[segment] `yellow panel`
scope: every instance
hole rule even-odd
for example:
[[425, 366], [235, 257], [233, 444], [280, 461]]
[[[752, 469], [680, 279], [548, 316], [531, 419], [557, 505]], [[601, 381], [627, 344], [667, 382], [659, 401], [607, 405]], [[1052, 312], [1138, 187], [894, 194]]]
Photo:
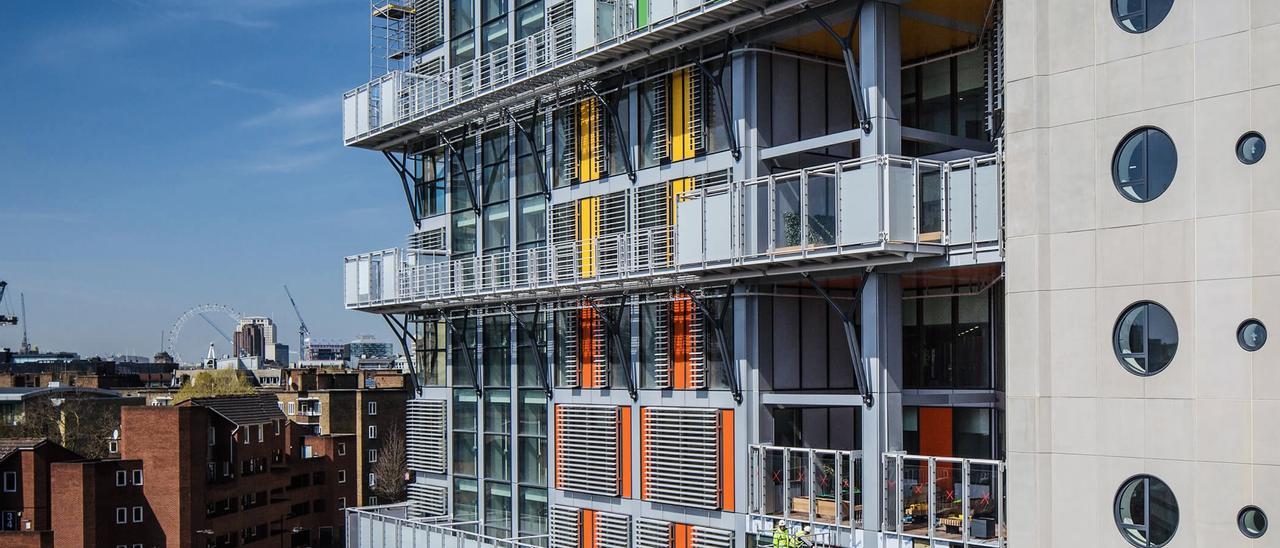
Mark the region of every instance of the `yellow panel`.
[[590, 277], [596, 274], [595, 238], [598, 234], [599, 218], [599, 197], [590, 197], [578, 200], [578, 238], [581, 250], [580, 261], [580, 274], [584, 277]]
[[691, 134], [693, 117], [692, 112], [693, 105], [692, 96], [693, 91], [692, 80], [693, 76], [691, 68], [683, 68], [672, 73], [671, 80], [670, 106], [669, 110], [671, 118], [671, 145], [670, 156], [673, 161], [677, 161], [691, 158], [695, 155], [694, 142]]
[[596, 172], [595, 159], [592, 153], [596, 139], [600, 138], [595, 133], [596, 129], [594, 99], [587, 99], [578, 104], [579, 113], [578, 120], [579, 129], [578, 134], [578, 182], [594, 181]]

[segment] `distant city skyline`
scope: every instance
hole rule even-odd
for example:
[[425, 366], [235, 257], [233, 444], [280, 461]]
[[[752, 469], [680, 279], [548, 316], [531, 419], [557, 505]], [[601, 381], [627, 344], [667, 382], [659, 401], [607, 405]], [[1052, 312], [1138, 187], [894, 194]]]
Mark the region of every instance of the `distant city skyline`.
[[[296, 353], [297, 323], [282, 286], [288, 283], [315, 337], [346, 340], [365, 333], [390, 338], [378, 317], [343, 310], [341, 256], [364, 251], [370, 241], [394, 242], [411, 230], [395, 199], [398, 187], [372, 179], [385, 168], [378, 158], [341, 147], [340, 96], [368, 67], [367, 4], [332, 0], [124, 0], [107, 2], [73, 1], [52, 18], [38, 4], [0, 4], [0, 69], [7, 77], [0, 94], [0, 214], [6, 225], [0, 241], [0, 278], [10, 284], [0, 309], [18, 310], [20, 293], [26, 294], [30, 342], [45, 350], [66, 350], [88, 355], [129, 354], [149, 356], [160, 350], [160, 335], [187, 309], [201, 303], [222, 303], [246, 315], [268, 315], [279, 325], [280, 339]], [[180, 350], [184, 357], [202, 356], [211, 340], [226, 354], [232, 346], [200, 321], [188, 325]], [[18, 348], [23, 326], [0, 326], [0, 347]]]

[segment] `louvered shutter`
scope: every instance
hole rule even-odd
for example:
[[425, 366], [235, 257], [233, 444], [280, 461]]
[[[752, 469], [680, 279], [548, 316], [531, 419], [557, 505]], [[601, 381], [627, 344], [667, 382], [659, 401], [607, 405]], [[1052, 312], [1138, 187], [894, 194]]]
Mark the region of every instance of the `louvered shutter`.
[[604, 495], [616, 497], [620, 495], [620, 410], [616, 406], [556, 404], [555, 420], [556, 452], [555, 459], [556, 487], [564, 490]]
[[554, 278], [558, 280], [574, 279], [578, 267], [577, 248], [578, 226], [577, 201], [554, 204], [551, 208], [550, 221], [550, 240], [554, 257]]
[[692, 542], [690, 548], [734, 548], [734, 532], [725, 530], [694, 526], [692, 529]]
[[660, 161], [670, 158], [669, 111], [669, 95], [670, 77], [659, 80], [652, 88], [653, 92], [652, 101], [652, 116], [650, 129], [654, 152], [654, 157]]
[[443, 42], [443, 27], [442, 6], [443, 0], [416, 0], [412, 1], [413, 9], [413, 14], [410, 20], [409, 30], [412, 47], [410, 48], [415, 54], [419, 54], [438, 45]]
[[559, 109], [556, 113], [554, 118], [558, 132], [562, 137], [563, 146], [559, 153], [559, 163], [561, 167], [561, 179], [568, 183], [579, 181], [578, 120], [578, 113], [576, 107], [572, 105]]
[[643, 478], [644, 496], [645, 500], [711, 509], [720, 509], [720, 471], [719, 452], [720, 444], [719, 409], [650, 407], [642, 409], [643, 423]]
[[572, 309], [557, 312], [557, 331], [559, 350], [558, 360], [561, 373], [559, 386], [569, 388], [577, 388], [582, 386], [581, 371], [579, 359], [578, 310]]
[[407, 496], [411, 503], [410, 508], [415, 517], [434, 517], [448, 515], [447, 507], [448, 493], [444, 487], [433, 485], [427, 485], [416, 483], [409, 483], [407, 487]]
[[550, 512], [550, 544], [552, 548], [580, 548], [579, 535], [581, 523], [581, 513], [579, 509], [565, 506], [553, 505]]
[[601, 512], [596, 511], [595, 516], [595, 535], [594, 540], [596, 548], [632, 548], [631, 540], [630, 517], [625, 515]]
[[406, 417], [406, 426], [409, 434], [406, 438], [406, 457], [407, 467], [411, 470], [437, 474], [447, 474], [447, 444], [446, 439], [447, 421], [446, 417], [447, 405], [443, 400], [414, 399], [407, 402]]
[[672, 544], [672, 523], [668, 522], [643, 518], [637, 518], [635, 528], [635, 545], [639, 548], [670, 548]]
[[670, 264], [670, 251], [671, 225], [669, 213], [671, 184], [661, 183], [642, 187], [636, 189], [635, 224], [638, 235], [632, 251], [632, 263], [637, 269], [650, 268], [661, 268]]
[[630, 197], [628, 191], [617, 191], [600, 197], [598, 205], [598, 239], [596, 247], [597, 274], [603, 276], [615, 275], [621, 271], [622, 263], [623, 245], [627, 242], [625, 237], [629, 230], [629, 213]]
[[407, 248], [410, 250], [423, 251], [441, 251], [445, 250], [445, 228], [441, 228], [410, 234], [407, 239]]

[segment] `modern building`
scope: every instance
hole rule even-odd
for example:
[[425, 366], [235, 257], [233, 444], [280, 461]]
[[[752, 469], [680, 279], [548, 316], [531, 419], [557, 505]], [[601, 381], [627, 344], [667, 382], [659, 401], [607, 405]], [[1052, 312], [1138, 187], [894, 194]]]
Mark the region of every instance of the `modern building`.
[[394, 349], [392, 343], [378, 341], [376, 338], [370, 335], [363, 335], [352, 341], [345, 344], [345, 353], [347, 357], [353, 360], [364, 358], [390, 358], [394, 356]]
[[235, 328], [234, 339], [234, 356], [258, 357], [266, 361], [287, 363], [287, 345], [283, 345], [277, 342], [275, 325], [269, 317], [254, 317], [241, 318]]
[[385, 444], [391, 435], [405, 436], [405, 403], [412, 395], [407, 377], [397, 371], [355, 371], [344, 369], [281, 369], [284, 379], [275, 395], [281, 409], [289, 420], [318, 434], [350, 434], [354, 449], [354, 496], [351, 506], [375, 505], [397, 501], [379, 499], [376, 488], [375, 468], [386, 455]]
[[[1278, 229], [1275, 161], [1265, 157], [1265, 137], [1280, 129], [1280, 75], [1267, 61], [1280, 54], [1280, 4], [1243, 0], [908, 0], [808, 1], [374, 0], [371, 4], [371, 80], [344, 95], [344, 142], [383, 153], [406, 196], [405, 245], [345, 258], [346, 307], [383, 316], [410, 355], [417, 396], [408, 402], [410, 505], [349, 511], [349, 540], [354, 546], [446, 546], [462, 537], [494, 546], [769, 546], [779, 525], [829, 546], [1225, 546], [1267, 543], [1265, 513], [1279, 505], [1280, 443], [1265, 420], [1276, 409], [1265, 324], [1280, 315], [1280, 264], [1267, 244]], [[388, 523], [416, 533], [382, 537]]]
[[347, 359], [346, 350], [346, 344], [337, 341], [308, 338], [304, 342], [304, 348], [303, 361], [310, 361], [314, 362], [325, 361], [343, 361]]

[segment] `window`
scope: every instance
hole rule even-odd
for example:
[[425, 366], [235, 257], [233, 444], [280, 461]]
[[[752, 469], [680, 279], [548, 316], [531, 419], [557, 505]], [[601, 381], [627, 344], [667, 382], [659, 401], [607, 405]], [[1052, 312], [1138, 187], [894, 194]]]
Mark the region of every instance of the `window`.
[[338, 478], [338, 483], [345, 483], [346, 481], [346, 471], [344, 470], [338, 470], [337, 476]]
[[1244, 134], [1238, 141], [1236, 149], [1238, 160], [1247, 165], [1251, 165], [1261, 160], [1266, 150], [1266, 144], [1265, 139], [1258, 133], [1252, 131]]
[[417, 207], [420, 217], [427, 218], [445, 212], [446, 179], [445, 157], [443, 149], [436, 149], [423, 153], [419, 158], [418, 167], [420, 178], [416, 186], [416, 191], [415, 195], [418, 201]]
[[136, 506], [132, 508], [132, 521], [135, 523], [141, 523], [143, 520], [143, 510], [142, 506]]
[[282, 421], [278, 420], [276, 420], [272, 422], [274, 422], [275, 430], [275, 435], [278, 436], [282, 433]]
[[116, 507], [116, 524], [124, 524], [128, 522], [128, 509], [125, 507]]
[[377, 449], [369, 449], [368, 452], [368, 463], [377, 463]]
[[337, 505], [337, 509], [341, 510], [346, 508], [346, 498], [341, 496], [338, 500]]
[[378, 500], [376, 496], [371, 496], [369, 497], [368, 498], [368, 505], [372, 506], [378, 504]]
[[259, 425], [256, 427], [257, 433], [257, 441], [260, 443], [264, 442], [264, 435], [265, 425]]
[[1246, 537], [1255, 539], [1264, 535], [1268, 525], [1265, 513], [1259, 508], [1255, 506], [1247, 506], [1239, 512], [1237, 520], [1239, 529]]
[[1124, 367], [1133, 373], [1142, 376], [1149, 376], [1158, 373], [1170, 364], [1176, 352], [1178, 341], [1177, 325], [1169, 312], [1161, 305], [1148, 301], [1142, 301], [1129, 306], [1121, 315], [1114, 328], [1114, 350], [1117, 358]]
[[134, 485], [143, 485], [143, 473], [142, 469], [136, 469], [132, 471], [133, 482]]
[[1258, 319], [1250, 319], [1241, 323], [1237, 331], [1237, 339], [1240, 346], [1247, 351], [1251, 352], [1259, 350], [1265, 343], [1267, 338], [1267, 331], [1264, 325]]
[[1114, 503], [1114, 519], [1123, 537], [1132, 545], [1139, 548], [1154, 548], [1166, 545], [1175, 534], [1178, 523], [1179, 512], [1177, 501], [1169, 486], [1159, 479], [1148, 475], [1137, 475], [1124, 482], [1117, 493]]
[[368, 486], [372, 487], [376, 486], [376, 475], [372, 473], [368, 473]]
[[243, 438], [243, 442], [246, 446], [251, 442], [251, 432], [249, 428], [246, 428], [242, 434]]
[[118, 445], [118, 440], [108, 440], [108, 453], [114, 454], [119, 452]]
[[337, 452], [339, 456], [344, 456], [346, 453], [346, 447], [345, 443], [339, 443], [337, 446]]
[[[11, 471], [6, 471], [3, 475], [3, 492], [17, 492], [17, 472]], [[119, 477], [117, 477], [117, 484], [120, 485], [119, 481]]]
[[377, 415], [377, 402], [370, 401], [367, 405], [367, 415]]
[[1111, 0], [1111, 8], [1113, 16], [1118, 26], [1123, 30], [1130, 33], [1143, 33], [1154, 28], [1161, 23], [1171, 10], [1173, 0]]
[[290, 401], [287, 405], [288, 411], [286, 412], [290, 415], [295, 415], [296, 413], [296, 404], [294, 401]]
[[[128, 472], [124, 470], [118, 470], [116, 473], [116, 486], [118, 487], [127, 485], [128, 476]], [[9, 473], [10, 472], [6, 472], [6, 480]]]
[[368, 428], [368, 439], [377, 439], [377, 425], [370, 425]]
[[211, 446], [215, 445], [216, 439], [216, 429], [213, 427], [209, 427], [208, 432], [208, 445]]
[[1148, 202], [1157, 198], [1166, 191], [1174, 177], [1177, 167], [1177, 155], [1176, 148], [1170, 137], [1162, 130], [1152, 127], [1144, 127], [1133, 131], [1125, 137], [1117, 148], [1113, 157], [1113, 182], [1123, 197], [1131, 201], [1141, 203]]

